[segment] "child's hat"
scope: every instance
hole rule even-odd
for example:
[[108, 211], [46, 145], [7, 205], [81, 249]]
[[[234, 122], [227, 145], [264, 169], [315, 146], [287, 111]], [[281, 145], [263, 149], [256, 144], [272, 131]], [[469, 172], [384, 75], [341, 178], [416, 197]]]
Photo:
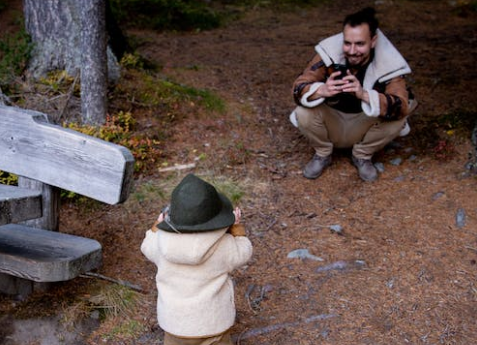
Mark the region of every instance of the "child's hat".
[[232, 204], [228, 198], [221, 194], [210, 184], [204, 181], [193, 174], [188, 174], [172, 192], [170, 209], [164, 220], [157, 225], [158, 228], [167, 231], [184, 233], [210, 231], [226, 228], [232, 225], [235, 221]]

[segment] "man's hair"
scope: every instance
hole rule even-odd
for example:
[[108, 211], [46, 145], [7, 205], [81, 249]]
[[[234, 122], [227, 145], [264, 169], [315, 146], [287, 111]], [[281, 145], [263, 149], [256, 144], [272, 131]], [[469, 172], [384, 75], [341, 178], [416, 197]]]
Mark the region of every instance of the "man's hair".
[[375, 17], [376, 12], [374, 8], [370, 7], [367, 7], [357, 12], [346, 16], [343, 22], [343, 27], [347, 25], [354, 27], [358, 26], [362, 24], [368, 24], [370, 31], [372, 37], [374, 37], [379, 24], [377, 19]]

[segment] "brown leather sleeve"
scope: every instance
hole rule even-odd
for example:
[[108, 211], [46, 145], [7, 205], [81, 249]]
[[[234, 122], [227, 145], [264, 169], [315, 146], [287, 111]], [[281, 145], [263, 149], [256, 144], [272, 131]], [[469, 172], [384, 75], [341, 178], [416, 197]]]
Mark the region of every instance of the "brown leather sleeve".
[[300, 102], [302, 95], [308, 91], [310, 87], [310, 85], [316, 82], [324, 82], [327, 76], [326, 67], [323, 62], [320, 56], [317, 53], [313, 58], [308, 64], [304, 71], [297, 77], [293, 84], [293, 94], [295, 102], [299, 105], [301, 105]]
[[381, 117], [387, 120], [398, 120], [403, 118], [408, 115], [408, 93], [405, 80], [403, 77], [398, 77], [390, 80], [386, 85], [384, 92], [379, 94], [380, 108], [380, 117]]

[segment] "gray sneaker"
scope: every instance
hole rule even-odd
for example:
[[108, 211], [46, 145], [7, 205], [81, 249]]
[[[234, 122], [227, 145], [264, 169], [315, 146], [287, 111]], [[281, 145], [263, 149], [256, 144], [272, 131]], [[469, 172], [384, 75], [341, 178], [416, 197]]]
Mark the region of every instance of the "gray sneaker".
[[322, 173], [325, 168], [331, 164], [331, 155], [325, 157], [321, 157], [316, 154], [311, 158], [313, 159], [308, 162], [303, 171], [304, 178], [305, 177], [309, 179], [315, 179], [319, 177]]
[[360, 159], [353, 156], [352, 155], [352, 160], [353, 164], [357, 167], [359, 176], [362, 180], [369, 182], [371, 182], [377, 180], [378, 176], [378, 174], [377, 170], [370, 159]]

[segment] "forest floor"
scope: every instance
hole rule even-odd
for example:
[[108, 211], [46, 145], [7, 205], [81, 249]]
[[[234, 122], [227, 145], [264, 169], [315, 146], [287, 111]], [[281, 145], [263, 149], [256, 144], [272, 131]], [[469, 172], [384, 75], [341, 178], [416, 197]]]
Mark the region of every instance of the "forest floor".
[[[237, 204], [243, 209], [243, 220], [255, 249], [249, 265], [235, 272], [237, 320], [232, 332], [237, 345], [332, 344], [473, 344], [477, 338], [477, 179], [466, 167], [474, 153], [470, 135], [477, 108], [476, 96], [477, 13], [462, 1], [354, 1], [338, 0], [316, 7], [285, 13], [258, 8], [222, 29], [192, 33], [160, 33], [132, 30], [127, 33], [141, 43], [138, 49], [142, 56], [163, 66], [162, 74], [182, 84], [213, 91], [228, 103], [224, 113], [189, 112], [177, 115], [163, 148], [170, 166], [193, 163], [195, 168], [161, 173], [159, 163], [152, 174], [137, 176], [133, 193], [126, 203], [116, 206], [69, 204], [63, 205], [60, 231], [97, 239], [103, 246], [104, 265], [97, 273], [141, 286], [133, 312], [118, 307], [117, 315], [101, 321], [86, 308], [79, 308], [78, 300], [93, 302], [109, 283], [84, 276], [22, 301], [2, 296], [3, 344], [45, 344], [39, 329], [48, 330], [41, 315], [67, 326], [53, 330], [67, 344], [162, 344], [162, 334], [155, 317], [155, 267], [143, 257], [139, 249], [144, 234], [168, 199], [174, 186], [190, 171], [220, 186], [233, 185], [242, 196]], [[410, 120], [411, 135], [396, 140], [373, 159], [384, 167], [376, 183], [361, 182], [347, 152], [335, 152], [332, 164], [317, 181], [302, 178], [302, 169], [314, 152], [287, 119], [294, 106], [290, 86], [314, 53], [313, 47], [318, 41], [341, 30], [341, 20], [345, 15], [368, 5], [376, 6], [382, 29], [409, 62], [414, 73], [407, 79], [420, 104]], [[139, 125], [147, 131], [157, 125], [155, 109], [142, 113]], [[299, 249], [308, 250], [305, 259], [289, 257]], [[77, 321], [78, 309], [84, 312], [89, 323]], [[34, 315], [37, 320], [33, 327], [28, 323]], [[31, 331], [21, 333], [22, 325]]]

